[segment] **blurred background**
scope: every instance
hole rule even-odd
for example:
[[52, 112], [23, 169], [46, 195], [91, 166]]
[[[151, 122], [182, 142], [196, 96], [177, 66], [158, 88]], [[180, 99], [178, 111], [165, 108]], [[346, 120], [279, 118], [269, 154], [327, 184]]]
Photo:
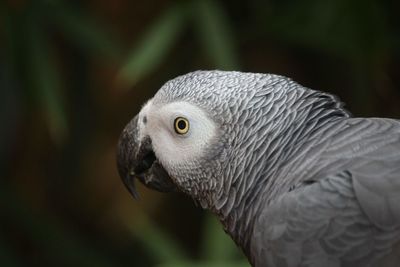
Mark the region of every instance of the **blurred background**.
[[194, 0], [178, 1], [156, 0], [151, 1], [105, 0], [72, 1], [50, 0], [0, 0], [0, 266], [248, 266], [247, 262], [213, 217], [194, 205], [190, 199], [182, 195], [156, 193], [139, 186], [141, 201], [133, 201], [117, 175], [115, 154], [118, 137], [125, 124], [138, 112], [143, 102], [152, 96], [164, 82], [176, 76], [198, 69], [216, 69], [271, 73], [286, 75], [306, 86], [336, 94], [346, 103], [346, 107], [357, 116], [380, 116], [400, 118], [400, 1], [360, 0], [306, 0], [300, 1], [280, 0], [238, 1]]

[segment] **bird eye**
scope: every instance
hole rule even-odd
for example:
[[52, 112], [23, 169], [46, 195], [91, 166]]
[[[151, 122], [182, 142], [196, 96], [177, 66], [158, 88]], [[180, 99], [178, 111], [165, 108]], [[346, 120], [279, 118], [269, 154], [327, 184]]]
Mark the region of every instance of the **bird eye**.
[[189, 121], [186, 119], [182, 117], [179, 117], [175, 119], [174, 124], [174, 128], [176, 133], [181, 135], [186, 134], [189, 130]]

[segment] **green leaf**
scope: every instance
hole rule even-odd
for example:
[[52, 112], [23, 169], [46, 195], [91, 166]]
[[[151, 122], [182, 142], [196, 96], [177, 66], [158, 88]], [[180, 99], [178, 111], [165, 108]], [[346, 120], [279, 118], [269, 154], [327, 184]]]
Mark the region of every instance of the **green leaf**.
[[195, 18], [199, 35], [205, 50], [215, 65], [219, 68], [229, 70], [234, 70], [239, 68], [238, 59], [235, 50], [236, 45], [233, 36], [233, 32], [228, 18], [222, 7], [218, 1], [210, 0], [196, 0], [193, 5], [193, 14]]
[[278, 2], [274, 4], [276, 7], [272, 8], [269, 15], [265, 17], [266, 33], [270, 38], [280, 39], [282, 43], [298, 46], [303, 46], [308, 47], [315, 51], [320, 50], [334, 56], [339, 56], [350, 61], [363, 61], [376, 57], [380, 58], [382, 51], [385, 51], [387, 44], [391, 42], [387, 29], [386, 18], [379, 1], [368, 1], [361, 8], [357, 2], [349, 1], [329, 1], [307, 0], [301, 2], [286, 4]]
[[166, 262], [183, 261], [188, 258], [184, 251], [175, 240], [166, 233], [162, 231], [149, 220], [142, 216], [135, 224], [127, 226], [135, 238], [136, 238], [142, 243], [144, 247], [153, 258], [158, 262], [162, 263]]
[[47, 17], [53, 23], [55, 23], [69, 41], [76, 44], [82, 49], [86, 49], [91, 54], [97, 56], [99, 55], [108, 57], [111, 59], [120, 59], [122, 49], [120, 44], [108, 31], [104, 30], [104, 26], [101, 25], [95, 20], [86, 14], [84, 14], [75, 8], [56, 1], [57, 2], [51, 2], [43, 3], [43, 15]]
[[31, 207], [19, 197], [15, 194], [15, 190], [5, 183], [1, 183], [0, 192], [0, 207], [4, 215], [5, 221], [12, 222], [21, 230], [19, 234], [23, 234], [27, 241], [32, 243], [37, 251], [44, 254], [35, 256], [45, 256], [45, 260], [50, 262], [50, 266], [80, 266], [94, 266], [103, 267], [120, 266], [102, 251], [96, 248], [80, 236], [71, 228], [58, 221], [43, 214], [39, 214], [33, 211]]
[[46, 117], [52, 139], [57, 143], [61, 143], [66, 137], [68, 128], [64, 105], [61, 95], [61, 83], [59, 78], [59, 74], [52, 60], [52, 56], [50, 53], [50, 48], [47, 44], [46, 36], [39, 24], [34, 20], [30, 20], [30, 23], [28, 31], [28, 48], [29, 58], [27, 59], [28, 67], [27, 71], [34, 90], [35, 95]]
[[203, 236], [202, 249], [202, 258], [208, 261], [225, 262], [237, 258], [239, 254], [239, 250], [235, 244], [232, 240], [223, 230], [221, 225], [213, 215], [208, 214], [205, 219]]
[[185, 262], [173, 261], [175, 262], [170, 262], [157, 265], [155, 266], [160, 267], [250, 267], [250, 264], [246, 261], [235, 261], [237, 262], [231, 261], [222, 262], [202, 261], [198, 262], [190, 261]]
[[2, 265], [3, 266], [12, 267], [16, 267], [23, 266], [19, 259], [18, 259], [17, 255], [15, 255], [14, 251], [10, 248], [10, 244], [8, 244], [4, 241], [2, 236], [1, 235], [2, 233], [0, 232], [0, 262]]
[[141, 41], [132, 51], [118, 74], [117, 81], [123, 85], [129, 87], [154, 70], [162, 61], [165, 57], [167, 53], [177, 39], [184, 26], [186, 11], [185, 6], [179, 2], [167, 10], [165, 12], [149, 29]]

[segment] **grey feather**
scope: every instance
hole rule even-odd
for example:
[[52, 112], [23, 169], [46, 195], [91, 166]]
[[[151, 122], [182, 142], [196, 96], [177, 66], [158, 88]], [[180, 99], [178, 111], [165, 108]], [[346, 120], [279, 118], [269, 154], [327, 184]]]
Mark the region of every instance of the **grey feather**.
[[166, 83], [153, 99], [154, 103], [160, 104], [178, 101], [187, 101], [203, 109], [218, 126], [218, 136], [207, 148], [204, 158], [195, 163], [183, 165], [170, 172], [179, 188], [191, 196], [205, 208], [212, 210], [219, 218], [225, 229], [242, 249], [253, 265], [258, 266], [284, 267], [345, 266], [385, 267], [400, 266], [399, 254], [400, 248], [400, 122], [396, 120], [376, 118], [353, 118], [332, 95], [306, 88], [285, 77], [275, 75], [216, 71], [198, 71], [177, 78]]

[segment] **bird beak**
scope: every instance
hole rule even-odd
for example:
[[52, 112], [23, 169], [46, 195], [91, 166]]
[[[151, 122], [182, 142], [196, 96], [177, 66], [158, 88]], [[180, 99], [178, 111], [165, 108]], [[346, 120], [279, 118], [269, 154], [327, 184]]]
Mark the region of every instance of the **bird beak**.
[[124, 177], [126, 178], [122, 178], [122, 180], [125, 186], [136, 201], [137, 200], [139, 199], [139, 194], [136, 189], [135, 184], [135, 182], [134, 177], [133, 177], [129, 174]]
[[166, 171], [157, 159], [153, 150], [150, 137], [146, 136], [139, 140], [138, 137], [138, 129], [137, 125], [138, 119], [137, 115], [124, 129], [120, 137], [118, 145], [117, 162], [119, 174], [124, 184], [128, 190], [135, 199], [138, 199], [139, 195], [135, 186], [135, 177], [147, 187], [162, 192], [179, 191]]

